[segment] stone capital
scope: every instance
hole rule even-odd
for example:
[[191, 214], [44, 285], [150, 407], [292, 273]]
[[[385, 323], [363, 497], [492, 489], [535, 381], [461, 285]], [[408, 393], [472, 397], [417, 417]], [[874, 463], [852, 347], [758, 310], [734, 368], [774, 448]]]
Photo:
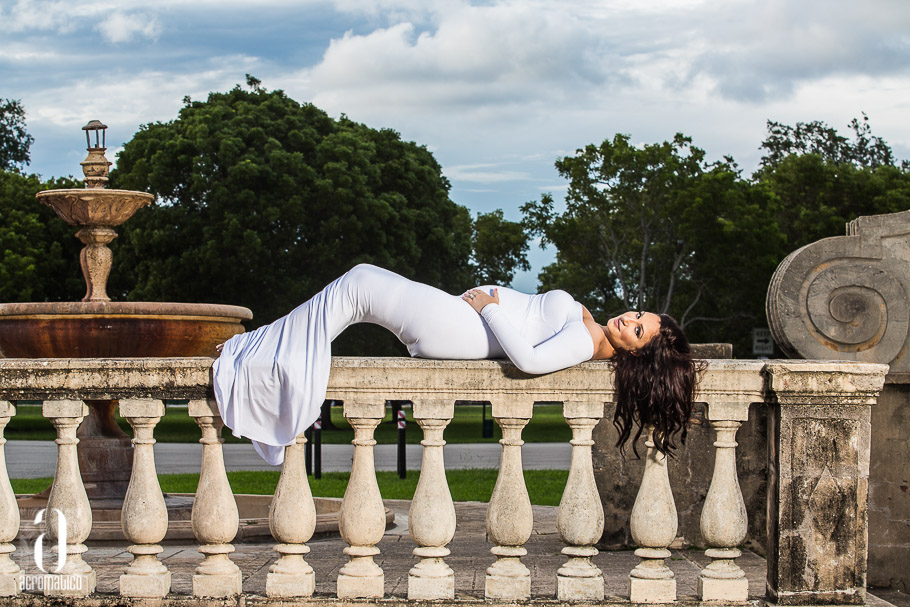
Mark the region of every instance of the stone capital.
[[883, 364], [815, 361], [770, 362], [764, 367], [767, 380], [769, 401], [781, 405], [870, 405], [874, 404], [883, 387], [888, 366]]

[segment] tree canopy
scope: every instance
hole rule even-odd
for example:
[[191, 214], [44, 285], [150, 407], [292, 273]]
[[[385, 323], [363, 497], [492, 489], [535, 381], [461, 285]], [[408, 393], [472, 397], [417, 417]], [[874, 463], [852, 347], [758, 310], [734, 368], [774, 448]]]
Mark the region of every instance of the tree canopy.
[[887, 142], [872, 133], [867, 116], [850, 122], [851, 139], [822, 122], [799, 123], [794, 127], [769, 120], [761, 166], [751, 178], [745, 180], [731, 158], [707, 164], [704, 153], [682, 134], [659, 144], [634, 145], [621, 134], [556, 161], [556, 169], [570, 182], [562, 213], [550, 194], [523, 206], [526, 228], [557, 248], [557, 262], [544, 268], [540, 275], [543, 289], [562, 288], [576, 295], [596, 315], [611, 316], [629, 308], [674, 314], [694, 341], [730, 341], [738, 355], [750, 354], [750, 329], [766, 325], [763, 306], [767, 287], [777, 265], [790, 251], [824, 237], [843, 234], [847, 222], [860, 215], [896, 212], [910, 208], [910, 172], [905, 161], [899, 167]]
[[854, 136], [852, 140], [838, 134], [835, 129], [822, 122], [799, 123], [794, 127], [769, 121], [767, 137], [760, 147], [767, 151], [753, 180], [764, 185], [777, 197], [777, 220], [787, 240], [788, 251], [822, 238], [843, 234], [846, 223], [859, 216], [896, 212], [910, 208], [910, 171], [905, 161], [899, 165], [889, 145], [881, 138], [872, 134], [868, 118], [864, 113], [862, 120], [854, 118], [848, 125]]
[[798, 122], [795, 127], [774, 121], [767, 121], [768, 135], [759, 148], [766, 152], [761, 160], [759, 173], [777, 167], [788, 157], [809, 155], [821, 157], [825, 162], [833, 164], [850, 164], [859, 168], [876, 168], [882, 166], [893, 166], [895, 161], [891, 147], [881, 138], [872, 134], [868, 116], [863, 112], [861, 120], [854, 117], [848, 125], [853, 134], [852, 141], [838, 133], [836, 129], [821, 121]]
[[[387, 129], [373, 129], [343, 117], [336, 120], [311, 104], [300, 104], [279, 91], [267, 91], [251, 84], [250, 92], [237, 87], [225, 93], [211, 93], [206, 101], [188, 101], [174, 121], [146, 125], [124, 146], [110, 180], [115, 187], [153, 192], [159, 203], [141, 211], [121, 228], [116, 248], [112, 291], [130, 299], [139, 299], [236, 303], [253, 309], [257, 326], [286, 313], [358, 262], [371, 262], [456, 293], [471, 285], [471, 218], [467, 210], [449, 200], [449, 183], [430, 152]], [[361, 353], [371, 351], [370, 343], [361, 343]]]
[[16, 171], [0, 171], [0, 302], [48, 301], [69, 301], [81, 299], [85, 292], [79, 261], [79, 251], [82, 245], [74, 236], [74, 229], [56, 216], [52, 209], [37, 202], [34, 195], [41, 190], [78, 187], [79, 183], [63, 178], [42, 182], [37, 175], [24, 175]]
[[25, 111], [19, 100], [0, 99], [0, 171], [10, 171], [16, 169], [21, 169], [28, 165], [30, 159], [29, 152], [30, 147], [34, 140], [32, 136], [26, 131]]
[[737, 169], [729, 163], [706, 165], [703, 152], [682, 134], [660, 144], [632, 145], [628, 136], [620, 134], [597, 145], [590, 145], [556, 162], [557, 171], [569, 181], [565, 212], [558, 213], [551, 195], [523, 206], [527, 228], [558, 248], [557, 262], [544, 268], [540, 276], [543, 289], [562, 288], [574, 294], [598, 317], [608, 317], [633, 308], [672, 314], [695, 336], [710, 333], [702, 327], [707, 320], [731, 324], [752, 316], [757, 323], [762, 313], [763, 294], [748, 272], [741, 272], [736, 263], [760, 267], [763, 273], [771, 272], [779, 260], [781, 238], [775, 234], [767, 192], [740, 179]]
[[512, 281], [516, 270], [530, 271], [530, 265], [527, 260], [528, 242], [528, 234], [521, 223], [506, 220], [501, 209], [492, 212], [479, 214], [475, 220], [472, 238], [472, 252], [474, 272], [474, 284], [479, 285], [491, 284], [508, 285]]
[[[910, 165], [897, 160], [887, 142], [872, 133], [867, 115], [849, 122], [849, 138], [821, 121], [790, 125], [769, 121], [761, 167], [746, 179], [731, 158], [712, 163], [683, 133], [661, 143], [636, 145], [622, 133], [557, 160], [556, 167], [569, 184], [563, 208], [549, 193], [524, 205], [521, 223], [506, 220], [502, 210], [472, 216], [449, 198], [449, 183], [431, 152], [387, 129], [374, 129], [263, 88], [256, 78], [247, 77], [248, 88], [211, 93], [204, 102], [187, 98], [174, 121], [144, 125], [121, 151], [110, 186], [153, 192], [159, 200], [119, 228], [109, 292], [117, 299], [234, 303], [252, 308], [257, 326], [284, 314], [358, 262], [372, 262], [455, 293], [479, 283], [509, 283], [517, 270], [527, 270], [528, 239], [533, 234], [557, 248], [557, 259], [540, 272], [541, 289], [565, 288], [601, 319], [632, 308], [676, 315], [694, 341], [731, 341], [738, 356], [749, 356], [751, 328], [764, 325], [764, 293], [776, 266], [790, 251], [821, 238], [844, 233], [844, 224], [858, 216], [910, 209]], [[33, 198], [43, 188], [79, 187], [77, 182], [22, 174], [32, 141], [19, 100], [0, 100], [0, 301], [75, 300], [83, 293], [75, 231]], [[368, 354], [402, 352], [394, 338], [382, 330], [359, 328], [339, 341], [337, 352]]]

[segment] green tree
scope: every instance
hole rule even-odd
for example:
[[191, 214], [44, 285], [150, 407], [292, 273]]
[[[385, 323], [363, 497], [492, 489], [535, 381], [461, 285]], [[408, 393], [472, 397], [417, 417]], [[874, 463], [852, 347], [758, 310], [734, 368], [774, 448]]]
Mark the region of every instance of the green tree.
[[528, 242], [528, 235], [520, 222], [513, 222], [505, 219], [502, 210], [498, 209], [490, 213], [479, 214], [474, 222], [472, 240], [472, 254], [475, 271], [474, 282], [478, 284], [488, 284], [509, 285], [513, 279], [516, 270], [528, 271], [531, 267], [527, 260]]
[[759, 148], [766, 151], [760, 162], [760, 171], [772, 169], [781, 164], [787, 157], [810, 155], [818, 156], [832, 164], [850, 164], [856, 167], [875, 168], [882, 166], [893, 166], [895, 161], [891, 147], [881, 138], [872, 134], [868, 116], [864, 112], [861, 120], [854, 117], [848, 125], [853, 134], [852, 141], [838, 133], [836, 129], [821, 121], [814, 121], [806, 123], [798, 122], [795, 127], [769, 120], [767, 122], [768, 135]]
[[[145, 125], [123, 148], [111, 180], [115, 187], [150, 191], [159, 198], [154, 206], [141, 210], [121, 228], [116, 248], [111, 292], [132, 299], [192, 301], [234, 303], [252, 308], [257, 326], [286, 313], [358, 262], [371, 262], [456, 293], [470, 285], [471, 218], [467, 210], [448, 199], [449, 184], [431, 153], [388, 129], [376, 130], [342, 117], [335, 121], [313, 105], [296, 103], [281, 91], [268, 91], [252, 84], [250, 92], [237, 87], [225, 93], [211, 93], [205, 102], [187, 100], [175, 121]], [[386, 338], [360, 331], [362, 336], [340, 345], [339, 351], [356, 347], [358, 353], [389, 352]]]
[[78, 258], [81, 244], [74, 236], [75, 229], [56, 216], [52, 209], [39, 203], [34, 196], [37, 192], [48, 189], [79, 187], [77, 183], [69, 179], [56, 179], [43, 183], [37, 175], [22, 175], [17, 171], [0, 171], [0, 302], [50, 301], [71, 301], [81, 299], [85, 290]]
[[542, 236], [542, 243], [553, 243], [558, 248], [558, 263], [567, 267], [546, 269], [540, 277], [546, 289], [562, 285], [568, 272], [574, 275], [569, 281], [590, 308], [603, 312], [642, 308], [664, 313], [671, 309], [676, 290], [677, 277], [691, 249], [674, 218], [694, 178], [702, 172], [703, 150], [691, 147], [691, 139], [679, 134], [672, 141], [635, 147], [626, 135], [619, 134], [599, 145], [589, 145], [575, 155], [557, 160], [556, 168], [569, 182], [565, 213], [556, 215], [553, 197], [547, 195], [522, 207], [529, 230]]
[[858, 216], [897, 212], [910, 208], [910, 171], [905, 160], [899, 167], [887, 142], [871, 133], [867, 117], [863, 115], [862, 121], [855, 119], [849, 125], [854, 134], [852, 140], [842, 136], [823, 122], [798, 123], [795, 128], [768, 121], [768, 137], [761, 145], [767, 152], [752, 179], [768, 188], [777, 198], [777, 220], [787, 238], [787, 252], [825, 237], [843, 234], [847, 223]]
[[752, 327], [763, 320], [763, 286], [757, 287], [757, 277], [770, 276], [777, 262], [782, 240], [773, 219], [773, 199], [763, 187], [744, 181], [732, 161], [706, 165], [703, 151], [693, 146], [690, 138], [678, 133], [671, 142], [633, 146], [626, 135], [619, 135], [598, 145], [591, 145], [555, 163], [561, 175], [569, 180], [565, 211], [557, 214], [552, 195], [524, 205], [525, 221], [529, 229], [557, 247], [557, 262], [543, 269], [540, 278], [544, 288], [563, 288], [579, 298], [597, 317], [608, 317], [629, 309], [643, 309], [675, 316], [695, 340], [732, 341], [742, 347]]
[[5, 171], [16, 169], [21, 169], [28, 165], [30, 159], [29, 149], [34, 140], [32, 136], [26, 131], [25, 116], [25, 111], [19, 100], [0, 99], [0, 170]]

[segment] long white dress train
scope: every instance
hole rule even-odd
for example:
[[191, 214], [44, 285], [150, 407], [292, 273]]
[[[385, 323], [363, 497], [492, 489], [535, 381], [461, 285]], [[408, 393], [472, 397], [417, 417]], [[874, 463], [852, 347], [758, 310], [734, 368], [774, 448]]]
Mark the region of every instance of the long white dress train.
[[593, 341], [582, 321], [582, 306], [564, 291], [553, 291], [540, 295], [529, 295], [498, 286], [500, 305], [488, 304], [480, 315], [457, 295], [453, 295], [374, 266], [360, 264], [287, 315], [266, 326], [228, 339], [213, 367], [215, 396], [224, 422], [236, 436], [248, 436], [261, 456], [272, 465], [282, 464], [285, 446], [290, 444], [317, 419], [326, 392], [331, 364], [331, 343], [346, 327], [359, 322], [375, 323], [393, 332], [407, 347], [411, 356], [438, 359], [483, 359], [507, 357], [525, 372], [539, 374], [559, 370], [590, 359], [593, 355]]

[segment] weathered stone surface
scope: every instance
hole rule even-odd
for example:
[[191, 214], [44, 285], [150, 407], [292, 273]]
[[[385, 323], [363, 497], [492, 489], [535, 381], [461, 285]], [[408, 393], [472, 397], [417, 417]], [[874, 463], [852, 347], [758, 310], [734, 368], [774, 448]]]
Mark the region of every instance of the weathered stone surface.
[[910, 385], [887, 383], [876, 405], [872, 407], [872, 435], [869, 488], [869, 563], [868, 582], [870, 586], [891, 587], [906, 593], [910, 590], [910, 568], [906, 559], [910, 553]]
[[[740, 485], [749, 516], [746, 544], [752, 549], [763, 552], [765, 540], [765, 509], [767, 469], [766, 409], [763, 403], [764, 379], [761, 372], [765, 365], [764, 361], [730, 360], [710, 360], [708, 372], [700, 380], [687, 441], [668, 462], [670, 481], [679, 516], [678, 542], [684, 545], [705, 546], [699, 527], [702, 505], [707, 494], [713, 472], [714, 450], [710, 419], [746, 419], [737, 434], [738, 447], [736, 462]], [[599, 546], [605, 549], [618, 549], [633, 546], [629, 530], [629, 515], [636, 496], [638, 479], [642, 476], [644, 460], [635, 458], [630, 443], [622, 455], [615, 446], [618, 434], [612, 423], [616, 407], [608, 401], [604, 417], [594, 430], [594, 469], [605, 514], [605, 529]], [[637, 443], [638, 453], [644, 455], [645, 449], [643, 436]], [[710, 412], [703, 402], [711, 402], [713, 407]]]
[[705, 359], [730, 359], [733, 357], [732, 344], [728, 343], [699, 343], [697, 344], [691, 344], [692, 355], [696, 358]]
[[866, 518], [871, 430], [871, 404], [884, 383], [887, 366], [857, 367], [841, 363], [837, 373], [830, 363], [773, 363], [768, 365], [769, 393], [774, 403], [769, 412], [768, 587], [769, 596], [781, 605], [861, 604], [865, 602], [866, 568]]
[[412, 553], [421, 560], [408, 572], [408, 598], [415, 600], [437, 600], [454, 598], [454, 571], [443, 559], [451, 553], [446, 546], [452, 541], [456, 528], [456, 517], [454, 505], [445, 475], [443, 433], [454, 414], [454, 401], [442, 401], [424, 400], [414, 402], [413, 415], [423, 431], [421, 473], [408, 516], [408, 529], [416, 547]]
[[[608, 402], [605, 416], [595, 428], [594, 465], [598, 488], [605, 514], [605, 530], [598, 547], [605, 549], [623, 549], [633, 545], [629, 531], [629, 516], [642, 473], [644, 460], [635, 458], [629, 444], [623, 457], [615, 446], [618, 435], [612, 423], [615, 406]], [[708, 420], [707, 406], [696, 403], [686, 443], [668, 463], [670, 482], [679, 515], [678, 544], [685, 546], [706, 546], [700, 530], [700, 517], [713, 472], [711, 463], [714, 459], [713, 433]], [[763, 555], [765, 542], [765, 511], [767, 479], [767, 414], [765, 405], [758, 403], [748, 407], [748, 417], [737, 433], [736, 465], [740, 487], [749, 517], [745, 545]], [[638, 452], [644, 455], [644, 438], [638, 442]]]
[[376, 404], [374, 399], [371, 403], [357, 402], [345, 407], [345, 415], [354, 429], [354, 452], [351, 474], [344, 496], [339, 517], [339, 530], [342, 537], [349, 545], [343, 552], [351, 558], [338, 573], [337, 592], [339, 598], [383, 598], [384, 573], [374, 559], [380, 552], [376, 545], [382, 537], [385, 527], [385, 513], [375, 474], [373, 448], [376, 442], [372, 435], [386, 411], [383, 404]]
[[744, 577], [736, 579], [719, 579], [707, 578], [700, 576], [698, 580], [698, 595], [702, 601], [720, 603], [731, 603], [746, 602], [748, 599], [748, 590], [749, 584], [748, 580]]
[[[486, 570], [485, 598], [495, 600], [527, 600], [530, 596], [530, 570], [519, 559], [528, 553], [524, 546], [530, 537], [533, 529], [533, 512], [522, 472], [521, 455], [521, 432], [531, 416], [524, 417], [527, 401], [523, 400], [517, 404], [517, 398], [504, 401], [494, 401], [494, 415], [502, 430], [502, 448], [499, 473], [487, 511], [486, 523], [488, 539], [495, 544], [490, 552], [498, 559]], [[499, 417], [499, 415], [508, 415], [508, 410], [523, 417]]]
[[8, 401], [0, 401], [0, 596], [9, 596], [19, 594], [19, 577], [21, 570], [19, 566], [10, 559], [10, 554], [16, 549], [12, 543], [17, 535], [20, 524], [20, 511], [8, 475], [5, 457], [5, 443], [4, 432], [7, 424], [17, 411]]
[[895, 466], [894, 462], [910, 462], [910, 392], [900, 387], [910, 382], [910, 324], [908, 308], [910, 289], [910, 211], [860, 218], [847, 225], [847, 235], [820, 240], [794, 252], [781, 263], [772, 281], [767, 298], [768, 319], [776, 341], [787, 354], [798, 357], [890, 363], [889, 383], [872, 414], [872, 441], [869, 516], [869, 583], [904, 589], [910, 588], [910, 574], [904, 559], [894, 559], [894, 549], [910, 551], [910, 499], [892, 499], [893, 489], [910, 486], [910, 473], [907, 466]]
[[[671, 467], [671, 484], [696, 485], [700, 466], [704, 473], [703, 493], [715, 454], [707, 420], [742, 419], [748, 406], [749, 419], [739, 431], [736, 466], [745, 495], [749, 495], [743, 445], [749, 425], [766, 406], [749, 404], [768, 400], [777, 414], [774, 431], [788, 424], [804, 437], [813, 432], [822, 436], [821, 443], [794, 443], [813, 450], [811, 456], [789, 453], [790, 476], [813, 490], [808, 498], [791, 490], [778, 510], [799, 502], [799, 510], [820, 534], [841, 532], [822, 519], [833, 514], [847, 519], [851, 539], [862, 517], [848, 509], [864, 500], [863, 474], [868, 475], [868, 459], [864, 466], [862, 449], [868, 450], [868, 437], [847, 444], [859, 454], [853, 459], [838, 456], [820, 473], [812, 468], [823, 453], [840, 450], [844, 436], [861, 436], [864, 420], [856, 411], [868, 411], [883, 380], [886, 367], [857, 363], [777, 362], [712, 360], [700, 384], [698, 399], [714, 405], [697, 409], [689, 446], [679, 454], [689, 460], [677, 479]], [[501, 421], [523, 425], [527, 404], [536, 401], [567, 401], [566, 414], [588, 416], [571, 402], [611, 402], [612, 379], [608, 364], [589, 363], [546, 376], [527, 376], [500, 361], [430, 361], [407, 359], [339, 359], [334, 359], [329, 394], [352, 402], [379, 402], [387, 398], [416, 400], [491, 400]], [[189, 414], [199, 419], [211, 457], [218, 457], [217, 409], [210, 397], [210, 359], [21, 361], [0, 360], [0, 394], [47, 400], [80, 400], [84, 398], [156, 399], [168, 396], [191, 397]], [[194, 576], [174, 577], [174, 592], [187, 594], [193, 581], [196, 596], [230, 595], [238, 591], [239, 573], [231, 567], [229, 540], [237, 530], [233, 516], [221, 516], [222, 506], [233, 501], [228, 488], [224, 499], [210, 500], [214, 505], [201, 508], [217, 520], [200, 549], [207, 561]], [[510, 524], [493, 525], [494, 554], [504, 567], [493, 567], [485, 580], [482, 567], [471, 566], [475, 589], [491, 580], [491, 595], [525, 596], [521, 557], [525, 555], [524, 536], [497, 542], [494, 534], [508, 535]], [[849, 562], [839, 552], [819, 554], [819, 540], [813, 545], [803, 542], [804, 554], [792, 554], [815, 567], [823, 557], [832, 559], [820, 580], [833, 585], [834, 593], [858, 595], [864, 570], [861, 544], [854, 541], [856, 564], [851, 572]], [[780, 591], [780, 580], [808, 587], [813, 599], [804, 601], [805, 594], [790, 594], [805, 602], [832, 601], [823, 585], [812, 589], [812, 578], [777, 575], [775, 583]], [[155, 417], [157, 406], [136, 404], [135, 417]], [[697, 529], [700, 499], [685, 505]], [[747, 501], [751, 528], [764, 512]], [[210, 477], [221, 476], [224, 464], [202, 465]], [[385, 581], [404, 594], [407, 575]], [[550, 551], [552, 573], [566, 558]], [[465, 569], [453, 561], [456, 589]], [[200, 479], [200, 499], [210, 490], [211, 480]], [[427, 411], [427, 420], [448, 416], [448, 412]], [[346, 594], [346, 590], [333, 583], [325, 591]], [[510, 483], [521, 478], [520, 472], [502, 475]], [[781, 530], [779, 512], [775, 512], [775, 534]], [[514, 450], [521, 438], [507, 433]], [[557, 592], [557, 576], [551, 574], [552, 593]], [[503, 492], [514, 502], [520, 491]], [[261, 568], [260, 583], [265, 587], [266, 568]], [[780, 563], [778, 538], [774, 558]], [[611, 581], [604, 576], [609, 595]], [[685, 509], [677, 495], [681, 515]], [[410, 553], [410, 543], [400, 553]], [[699, 558], [699, 568], [709, 564]]]
[[847, 235], [822, 239], [794, 251], [779, 266], [772, 279], [767, 298], [767, 314], [774, 339], [784, 352], [793, 357], [846, 360], [889, 363], [893, 373], [910, 373], [910, 296], [910, 210], [898, 213], [857, 218], [847, 226]]
[[676, 579], [645, 579], [630, 577], [628, 586], [629, 588], [629, 599], [631, 603], [657, 604], [664, 603], [673, 603], [676, 599]]

